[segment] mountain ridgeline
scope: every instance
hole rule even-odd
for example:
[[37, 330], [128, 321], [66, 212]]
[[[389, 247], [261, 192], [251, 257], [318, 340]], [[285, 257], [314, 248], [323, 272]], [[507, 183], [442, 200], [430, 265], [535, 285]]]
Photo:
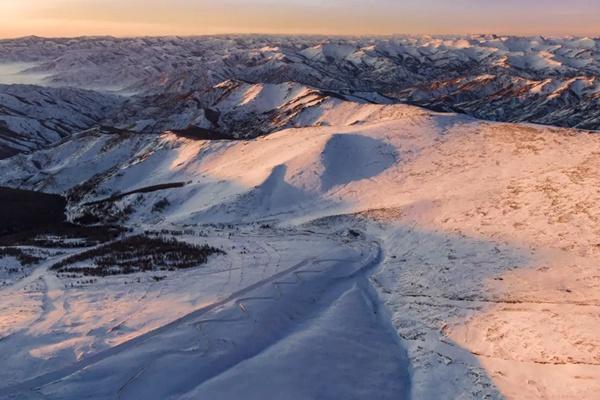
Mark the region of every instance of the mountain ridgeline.
[[108, 37], [64, 39], [25, 38], [0, 41], [0, 59], [23, 66], [18, 82], [32, 76], [37, 84], [42, 75], [44, 87], [28, 85], [0, 85], [0, 158], [55, 145], [69, 135], [98, 126], [144, 133], [175, 131], [188, 136], [212, 139], [240, 139], [256, 137], [280, 128], [306, 126], [310, 123], [296, 117], [305, 110], [331, 98], [380, 104], [407, 103], [441, 111], [457, 112], [488, 120], [511, 122], [528, 122], [593, 130], [600, 130], [600, 41], [588, 38], [503, 37], [488, 35], [447, 37], [331, 38], [297, 36], [237, 36], [149, 38], [120, 39]]

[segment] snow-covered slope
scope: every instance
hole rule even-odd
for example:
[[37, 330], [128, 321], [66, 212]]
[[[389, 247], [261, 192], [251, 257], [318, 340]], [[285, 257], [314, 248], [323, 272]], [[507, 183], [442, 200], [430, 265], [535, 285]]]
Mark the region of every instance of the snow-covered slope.
[[[159, 134], [168, 131], [175, 131], [184, 136], [200, 138], [244, 139], [257, 137], [286, 128], [331, 125], [347, 125], [359, 122], [369, 114], [381, 110], [381, 106], [370, 107], [366, 104], [375, 102], [368, 98], [323, 91], [293, 82], [274, 84], [251, 83], [228, 80], [203, 91], [197, 91], [186, 94], [174, 94], [170, 93], [154, 96], [140, 96], [129, 99], [115, 116], [109, 122], [120, 128], [138, 132]], [[382, 116], [371, 116], [371, 118], [387, 118]]]
[[[20, 247], [45, 258], [37, 267], [25, 267], [12, 253], [0, 254], [0, 364], [14, 366], [0, 370], [0, 399], [213, 398], [217, 399], [312, 398], [594, 399], [600, 390], [599, 296], [600, 136], [593, 132], [536, 125], [492, 122], [395, 103], [394, 96], [441, 109], [457, 108], [492, 119], [562, 121], [567, 125], [595, 126], [597, 43], [589, 39], [500, 38], [491, 36], [460, 38], [331, 39], [246, 37], [134, 39], [25, 39], [0, 42], [6, 60], [40, 63], [34, 71], [51, 73], [50, 84], [63, 84], [70, 72], [76, 85], [111, 85], [134, 92], [112, 111], [70, 126], [59, 140], [0, 161], [0, 185], [65, 194], [70, 220], [118, 222], [135, 234], [162, 235], [195, 244], [211, 244], [227, 252], [194, 269], [98, 277], [56, 273], [50, 266], [84, 250]], [[9, 86], [10, 101], [26, 112], [20, 118], [42, 119], [47, 109], [80, 122], [81, 115], [69, 112], [71, 93], [92, 93], [80, 90]], [[69, 98], [56, 111], [50, 98]], [[86, 115], [106, 97], [90, 100]], [[131, 73], [136, 62], [142, 73]]]
[[0, 160], [3, 175], [2, 184], [13, 187], [26, 187], [34, 190], [57, 193], [63, 193], [72, 188], [97, 176], [102, 177], [121, 166], [133, 161], [137, 155], [158, 140], [158, 136], [137, 134], [112, 130], [108, 131], [101, 129], [90, 129], [73, 135], [60, 143], [29, 154], [20, 154], [5, 160]]
[[441, 37], [341, 38], [244, 36], [145, 38], [118, 39], [107, 37], [63, 39], [26, 38], [0, 41], [0, 59], [7, 63], [28, 63], [32, 65], [26, 72], [46, 76], [47, 85], [65, 85], [131, 94], [154, 95], [173, 93], [182, 95], [205, 90], [228, 79], [267, 84], [277, 84], [289, 81], [328, 91], [380, 93], [392, 98], [438, 109], [461, 111], [482, 118], [506, 121], [523, 121], [598, 130], [600, 56], [598, 40], [591, 38], [564, 38], [485, 36]]
[[0, 85], [0, 159], [14, 154], [36, 150], [56, 143], [72, 134], [89, 128], [97, 124], [108, 115], [114, 112], [120, 101], [118, 97], [99, 93], [72, 88], [46, 88], [30, 85]]
[[[262, 129], [276, 129], [275, 123], [282, 122], [311, 128], [290, 128], [252, 141], [197, 140], [178, 133], [168, 132], [158, 135], [118, 131], [90, 130], [77, 135], [57, 146], [28, 155], [22, 155], [0, 162], [1, 184], [55, 193], [64, 193], [76, 188], [78, 203], [96, 202], [113, 194], [130, 192], [140, 188], [176, 182], [188, 182], [182, 191], [201, 197], [187, 199], [195, 214], [201, 210], [201, 198], [209, 201], [208, 206], [226, 207], [230, 200], [215, 196], [213, 192], [252, 196], [256, 190], [267, 197], [291, 176], [299, 179], [286, 186], [299, 188], [285, 195], [285, 188], [280, 203], [292, 208], [292, 203], [309, 197], [318, 198], [341, 185], [353, 182], [357, 176], [367, 178], [374, 176], [405, 156], [384, 141], [361, 134], [363, 130], [371, 131], [371, 127], [401, 121], [412, 132], [424, 127], [424, 132], [439, 132], [437, 124], [449, 118], [458, 121], [469, 120], [459, 116], [436, 115], [415, 107], [399, 105], [378, 105], [353, 102], [325, 96], [297, 85], [285, 84], [265, 89], [258, 85], [243, 85], [222, 98], [220, 104], [231, 101], [237, 106], [226, 106], [236, 111], [237, 118], [254, 115], [257, 109], [264, 115], [288, 115], [290, 120], [269, 120]], [[427, 144], [411, 143], [408, 153]], [[295, 113], [287, 113], [296, 102], [301, 105]], [[257, 204], [256, 216], [265, 211]], [[252, 203], [238, 205], [253, 210]], [[265, 90], [271, 91], [266, 98], [260, 98]], [[189, 218], [185, 210], [182, 218]], [[416, 129], [417, 120], [422, 127]], [[295, 88], [298, 94], [288, 91]], [[291, 97], [283, 100], [277, 96]], [[422, 134], [422, 141], [429, 135]], [[271, 205], [277, 209], [275, 200]]]
[[[459, 115], [436, 113], [410, 106], [340, 102], [328, 112], [333, 125], [286, 129], [248, 141], [196, 140], [168, 133], [159, 136], [90, 132], [50, 149], [0, 162], [2, 183], [70, 194], [70, 215], [131, 209], [125, 216], [129, 226], [185, 227], [192, 230], [219, 225], [217, 237], [232, 237], [241, 225], [266, 233], [274, 223], [307, 236], [353, 231], [349, 244], [369, 247], [356, 230], [379, 242], [383, 252], [370, 281], [389, 310], [389, 316], [410, 363], [399, 372], [379, 364], [396, 384], [409, 376], [412, 398], [434, 399], [444, 395], [467, 398], [544, 398], [543, 392], [559, 398], [592, 398], [598, 389], [600, 348], [595, 335], [599, 302], [595, 266], [600, 261], [597, 249], [598, 191], [600, 140], [594, 133], [536, 126], [484, 122]], [[258, 397], [274, 393], [254, 385], [239, 386], [239, 374], [264, 374], [291, 367], [276, 353], [306, 344], [304, 353], [289, 350], [289, 360], [328, 365], [311, 351], [332, 319], [341, 318], [338, 326], [352, 322], [386, 349], [390, 342], [365, 327], [378, 325], [344, 309], [362, 310], [365, 293], [361, 274], [347, 277], [361, 288], [357, 293], [342, 285], [344, 295], [330, 307], [316, 301], [324, 311], [318, 319], [305, 319], [311, 308], [303, 308], [303, 295], [320, 292], [329, 278], [302, 279], [301, 293], [290, 289], [279, 306], [259, 301], [250, 307], [254, 319], [272, 327], [278, 345], [262, 352], [268, 340], [227, 307], [213, 318], [238, 324], [236, 330], [216, 324], [205, 327], [205, 335], [241, 345], [194, 348], [193, 339], [205, 319], [199, 313], [155, 333], [148, 331], [193, 310], [193, 304], [213, 302], [204, 298], [178, 304], [176, 315], [166, 316], [161, 310], [175, 300], [151, 296], [159, 304], [142, 319], [127, 323], [133, 338], [143, 333], [140, 346], [133, 342], [105, 352], [106, 344], [85, 345], [58, 332], [34, 352], [51, 361], [77, 350], [82, 363], [32, 381], [49, 398], [101, 396], [114, 391], [157, 398], [175, 393], [192, 398], [202, 394], [229, 393], [234, 397], [242, 390]], [[246, 106], [268, 109], [285, 100], [271, 94], [264, 99], [255, 86], [244, 86]], [[306, 369], [294, 369], [271, 390], [305, 387]], [[167, 368], [176, 368], [181, 378], [159, 388], [152, 386], [155, 374]], [[307, 324], [288, 332], [277, 315], [285, 309]], [[92, 289], [72, 289], [64, 295], [91, 300]], [[102, 341], [120, 333], [103, 334], [113, 322], [98, 320], [104, 327], [92, 335]], [[212, 381], [209, 364], [223, 361], [224, 372]], [[177, 292], [198, 293], [181, 274]], [[268, 299], [274, 296], [266, 286], [247, 298]], [[303, 247], [291, 237], [296, 252], [315, 254], [315, 246]], [[339, 363], [354, 366], [342, 357], [348, 351], [332, 345]], [[279, 248], [280, 261], [286, 259], [291, 243]], [[383, 385], [369, 392], [387, 399]], [[322, 256], [327, 259], [346, 259], [350, 255], [343, 250], [340, 256]], [[112, 209], [95, 203], [123, 193], [109, 201]], [[190, 377], [189, 371], [205, 374], [198, 382]], [[120, 314], [131, 309], [118, 300]], [[166, 199], [166, 206], [157, 212], [155, 204]], [[373, 361], [369, 352], [362, 354], [367, 365]], [[366, 372], [351, 368], [348, 377]], [[311, 265], [307, 274], [324, 270]], [[232, 238], [231, 249], [243, 247]], [[48, 363], [38, 373], [53, 371]], [[86, 319], [85, 332], [94, 329]], [[326, 242], [328, 251], [337, 247]], [[87, 143], [84, 151], [73, 151]], [[246, 348], [252, 355], [237, 352]], [[357, 343], [350, 336], [345, 343]], [[283, 241], [288, 233], [278, 233]], [[391, 391], [401, 393], [401, 385]]]

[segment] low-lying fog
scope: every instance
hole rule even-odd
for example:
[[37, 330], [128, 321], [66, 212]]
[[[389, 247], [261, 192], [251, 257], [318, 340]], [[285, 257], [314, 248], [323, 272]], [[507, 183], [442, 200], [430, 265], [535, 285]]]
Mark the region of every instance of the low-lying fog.
[[0, 84], [26, 84], [43, 85], [47, 75], [40, 73], [35, 73], [23, 72], [37, 65], [34, 63], [0, 63]]

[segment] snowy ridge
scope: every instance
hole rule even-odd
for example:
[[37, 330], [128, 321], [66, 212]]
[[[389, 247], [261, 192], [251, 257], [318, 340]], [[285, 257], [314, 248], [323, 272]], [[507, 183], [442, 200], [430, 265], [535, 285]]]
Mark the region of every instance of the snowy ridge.
[[393, 118], [393, 112], [387, 117], [383, 116], [382, 110], [390, 111], [394, 108], [368, 103], [375, 103], [368, 98], [368, 94], [344, 95], [320, 90], [293, 82], [287, 82], [276, 84], [255, 84], [231, 80], [226, 80], [205, 91], [185, 94], [165, 94], [156, 96], [140, 97], [128, 100], [114, 119], [107, 121], [122, 129], [138, 132], [159, 134], [168, 131], [178, 131], [202, 138], [205, 135], [212, 135], [222, 139], [244, 139], [253, 138], [287, 128], [298, 127], [337, 125], [345, 125], [383, 118]]
[[96, 125], [108, 115], [114, 111], [119, 102], [117, 97], [84, 90], [67, 88], [43, 88], [38, 86], [24, 85], [0, 85], [0, 159], [21, 152], [30, 152], [54, 144], [76, 132], [84, 130]]
[[[20, 247], [45, 257], [38, 266], [24, 268], [15, 257], [0, 257], [0, 364], [15, 366], [0, 370], [0, 399], [239, 399], [291, 398], [412, 399], [593, 399], [600, 390], [600, 345], [597, 334], [600, 299], [598, 224], [600, 220], [600, 137], [591, 131], [518, 123], [487, 122], [459, 113], [444, 113], [395, 102], [403, 96], [437, 109], [461, 108], [471, 114], [499, 112], [490, 119], [563, 120], [569, 125], [594, 125], [598, 44], [592, 39], [476, 37], [456, 38], [333, 39], [244, 37], [133, 39], [100, 38], [53, 40], [30, 38], [0, 42], [7, 59], [40, 63], [39, 71], [51, 72], [56, 85], [71, 71], [77, 83], [110, 84], [132, 91], [112, 113], [94, 123], [97, 127], [73, 132], [42, 148], [0, 160], [0, 185], [66, 195], [69, 219], [120, 223], [134, 234], [159, 235], [198, 245], [207, 244], [226, 251], [196, 268], [99, 277], [58, 273], [50, 267], [83, 249]], [[141, 80], [130, 70], [136, 62], [144, 67]], [[93, 260], [80, 262], [75, 268], [91, 267]], [[48, 96], [55, 97], [64, 89], [48, 89]], [[31, 88], [33, 98], [47, 89]]]
[[28, 72], [49, 75], [45, 82], [50, 85], [71, 85], [91, 89], [141, 95], [184, 94], [204, 91], [228, 79], [267, 84], [291, 82], [338, 93], [366, 92], [390, 101], [406, 101], [441, 110], [461, 111], [481, 118], [515, 122], [523, 121], [589, 129], [599, 129], [597, 114], [600, 89], [597, 77], [600, 73], [599, 41], [592, 38], [565, 38], [519, 37], [486, 35], [457, 37], [325, 38], [301, 37], [225, 36], [188, 38], [143, 38], [119, 39], [107, 37], [66, 39], [46, 39], [33, 37], [0, 41], [0, 58], [9, 62], [37, 63]]
[[[54, 325], [55, 334], [31, 341], [16, 334], [0, 344], [7, 360], [19, 360], [30, 375], [18, 376], [5, 371], [11, 394], [22, 394], [36, 386], [48, 398], [106, 397], [119, 392], [124, 398], [214, 395], [221, 393], [261, 398], [274, 392], [252, 384], [239, 386], [239, 375], [274, 373], [279, 383], [272, 390], [288, 387], [300, 395], [308, 373], [305, 367], [293, 368], [285, 360], [324, 365], [325, 370], [309, 370], [320, 376], [329, 368], [316, 349], [325, 332], [348, 323], [379, 345], [378, 350], [398, 359], [377, 365], [395, 386], [377, 384], [369, 393], [379, 398], [396, 398], [408, 375], [411, 397], [435, 400], [442, 393], [469, 398], [539, 398], [539, 390], [588, 399], [598, 389], [595, 378], [581, 383], [582, 374], [600, 378], [594, 318], [600, 302], [594, 267], [599, 259], [593, 227], [600, 215], [597, 187], [600, 146], [597, 135], [586, 132], [529, 125], [490, 123], [454, 114], [436, 113], [411, 106], [353, 103], [353, 122], [339, 117], [340, 125], [293, 128], [245, 141], [195, 140], [167, 132], [161, 136], [90, 131], [49, 149], [0, 161], [2, 183], [70, 194], [69, 213], [73, 218], [83, 212], [107, 212], [84, 204], [151, 186], [184, 181], [185, 185], [129, 195], [114, 200], [113, 211], [133, 207], [126, 224], [137, 230], [152, 226], [203, 230], [200, 237], [188, 233], [185, 240], [218, 243], [233, 255], [197, 271], [174, 273], [158, 284], [142, 274], [139, 283], [118, 276], [80, 287], [61, 289], [61, 280], [41, 267], [25, 281], [2, 290], [7, 299], [34, 299], [22, 288], [45, 282], [32, 293], [50, 289], [71, 308], [71, 314], [52, 313], [29, 322], [26, 312], [14, 324], [36, 331]], [[348, 348], [332, 347], [337, 365], [347, 365], [349, 375], [380, 382], [344, 357], [355, 350], [368, 366], [375, 356], [351, 335], [347, 337]], [[235, 104], [274, 106], [261, 100], [261, 89], [245, 85]], [[384, 335], [385, 323], [366, 316], [383, 300], [397, 338]], [[151, 385], [166, 368], [180, 368], [179, 379], [158, 388]], [[130, 318], [137, 295], [153, 306]], [[318, 299], [320, 314], [314, 318], [302, 295]], [[97, 301], [114, 309], [115, 321], [99, 313]], [[348, 266], [375, 268], [365, 275], [348, 272]], [[254, 329], [268, 323], [273, 336], [264, 336]], [[358, 393], [365, 388], [352, 385], [362, 379], [350, 379], [348, 387]], [[220, 308], [203, 312], [202, 304], [218, 304]], [[157, 213], [155, 204], [166, 199], [166, 207]], [[382, 249], [373, 266], [367, 259]], [[335, 285], [343, 275], [349, 278], [341, 287]], [[339, 260], [329, 270], [325, 260]], [[280, 368], [292, 372], [285, 376], [276, 374]], [[410, 363], [399, 362], [404, 351]], [[268, 286], [251, 286], [266, 279]], [[24, 358], [21, 351], [39, 356]], [[80, 316], [99, 315], [94, 321]], [[289, 325], [290, 315], [299, 325]], [[351, 106], [340, 100], [340, 109]], [[231, 297], [242, 289], [242, 298]]]

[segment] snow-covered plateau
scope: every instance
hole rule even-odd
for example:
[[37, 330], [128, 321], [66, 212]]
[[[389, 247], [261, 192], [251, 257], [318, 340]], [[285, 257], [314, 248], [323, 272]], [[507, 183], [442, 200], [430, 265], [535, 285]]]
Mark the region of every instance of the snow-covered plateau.
[[[0, 85], [0, 186], [65, 196], [67, 220], [86, 226], [58, 232], [0, 237], [0, 399], [595, 399], [600, 391], [600, 138], [592, 129], [598, 129], [598, 40], [499, 37], [339, 39], [299, 37], [223, 37], [208, 38], [70, 39], [26, 38], [0, 42], [0, 60], [27, 64], [26, 73], [45, 75], [44, 85]], [[218, 249], [195, 267], [175, 268], [168, 253], [175, 242]], [[123, 242], [139, 235], [164, 238], [164, 256], [139, 256]], [[118, 234], [99, 239], [107, 225], [119, 226]]]

